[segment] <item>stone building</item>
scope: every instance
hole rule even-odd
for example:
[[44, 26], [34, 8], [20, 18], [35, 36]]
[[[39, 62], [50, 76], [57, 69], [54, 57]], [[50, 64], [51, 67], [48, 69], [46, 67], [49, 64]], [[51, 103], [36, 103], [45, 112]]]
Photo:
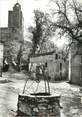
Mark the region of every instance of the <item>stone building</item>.
[[49, 76], [50, 76], [52, 81], [55, 80], [65, 80], [67, 76], [66, 75], [67, 70], [66, 67], [66, 63], [63, 59], [61, 55], [57, 52], [55, 51], [51, 51], [53, 52], [49, 52], [36, 55], [35, 56], [30, 58], [30, 66], [33, 65], [35, 66], [33, 66], [34, 70], [33, 68], [34, 73], [36, 73], [36, 67], [41, 65], [42, 63], [42, 65], [45, 64], [48, 71]]
[[18, 3], [17, 2], [14, 6], [12, 11], [8, 11], [8, 27], [5, 27], [1, 28], [0, 26], [0, 42], [3, 43], [4, 47], [4, 59], [6, 59], [9, 63], [13, 57], [14, 58], [16, 59], [18, 51], [19, 51], [20, 47], [23, 43], [24, 39], [23, 38], [23, 28], [24, 30], [23, 25], [23, 17], [21, 9], [21, 5]]
[[69, 81], [72, 83], [82, 85], [82, 40], [79, 44], [79, 42], [74, 42], [72, 45], [70, 49], [69, 56]]

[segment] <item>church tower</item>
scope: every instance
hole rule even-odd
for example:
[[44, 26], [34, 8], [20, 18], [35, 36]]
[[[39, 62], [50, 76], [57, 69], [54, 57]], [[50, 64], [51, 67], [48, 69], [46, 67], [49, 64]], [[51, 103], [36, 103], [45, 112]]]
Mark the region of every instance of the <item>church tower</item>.
[[9, 11], [8, 14], [8, 27], [11, 28], [16, 28], [22, 30], [23, 30], [23, 17], [21, 9], [21, 5], [17, 2], [14, 6], [12, 11]]

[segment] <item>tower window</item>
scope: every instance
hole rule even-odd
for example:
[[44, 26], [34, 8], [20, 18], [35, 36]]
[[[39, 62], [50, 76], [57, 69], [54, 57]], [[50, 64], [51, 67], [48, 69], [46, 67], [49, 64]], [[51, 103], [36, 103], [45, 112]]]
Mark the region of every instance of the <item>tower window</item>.
[[19, 3], [16, 3], [15, 7], [19, 7], [20, 6]]
[[16, 6], [17, 7], [19, 7], [18, 3]]

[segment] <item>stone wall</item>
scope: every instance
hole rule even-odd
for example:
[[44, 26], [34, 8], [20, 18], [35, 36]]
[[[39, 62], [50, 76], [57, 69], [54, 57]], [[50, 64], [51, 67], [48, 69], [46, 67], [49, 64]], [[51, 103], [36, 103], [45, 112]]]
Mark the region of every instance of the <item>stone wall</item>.
[[71, 83], [82, 85], [82, 43], [76, 46], [75, 44], [75, 46], [73, 45], [70, 51], [69, 62], [69, 79]]
[[19, 51], [20, 47], [23, 43], [24, 42], [23, 38], [23, 34], [20, 30], [13, 28], [0, 28], [0, 41], [3, 43], [4, 47], [4, 58], [6, 58], [8, 62], [10, 62], [12, 58], [16, 58]]
[[26, 116], [33, 117], [31, 116], [38, 117], [53, 117], [57, 116], [60, 117], [60, 103], [59, 105], [60, 101], [60, 96], [58, 95], [59, 96], [55, 95], [40, 95], [42, 94], [38, 95], [40, 94], [34, 95], [32, 95], [20, 94], [18, 98], [18, 100], [17, 111], [19, 116]]

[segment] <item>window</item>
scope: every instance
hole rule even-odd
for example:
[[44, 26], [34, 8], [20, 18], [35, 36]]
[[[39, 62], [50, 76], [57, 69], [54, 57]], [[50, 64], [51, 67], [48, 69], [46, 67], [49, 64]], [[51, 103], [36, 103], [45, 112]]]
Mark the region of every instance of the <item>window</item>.
[[55, 59], [58, 59], [58, 54], [56, 54], [55, 57]]
[[45, 67], [47, 67], [47, 61], [45, 64]]
[[60, 69], [62, 72], [62, 63], [60, 63]]

